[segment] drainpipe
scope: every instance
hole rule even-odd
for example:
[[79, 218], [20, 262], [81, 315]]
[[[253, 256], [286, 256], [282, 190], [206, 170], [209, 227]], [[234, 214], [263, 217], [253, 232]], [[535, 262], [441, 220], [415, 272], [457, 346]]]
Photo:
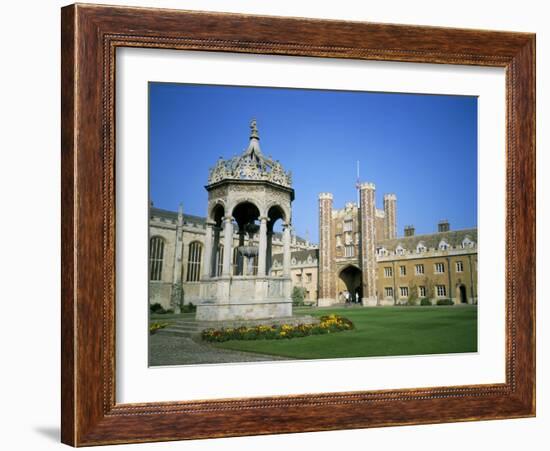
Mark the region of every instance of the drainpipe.
[[451, 258], [447, 257], [446, 258], [448, 265], [448, 274], [449, 292], [449, 297], [452, 301], [452, 287], [451, 282], [452, 284], [451, 277], [451, 266], [450, 259]]
[[392, 261], [392, 267], [393, 285], [393, 289], [394, 307], [396, 304], [396, 297], [397, 299], [395, 276], [395, 261]]
[[473, 270], [472, 265], [471, 254], [468, 255], [470, 274], [470, 286], [471, 298], [473, 304], [474, 302], [474, 294], [473, 275]]

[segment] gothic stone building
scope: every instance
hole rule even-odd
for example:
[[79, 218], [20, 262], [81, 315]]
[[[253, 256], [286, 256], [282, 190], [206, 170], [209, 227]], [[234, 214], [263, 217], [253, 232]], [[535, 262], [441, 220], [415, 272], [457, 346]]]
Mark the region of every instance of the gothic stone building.
[[[265, 156], [261, 150], [256, 122], [252, 121], [249, 145], [241, 155], [227, 160], [220, 159], [210, 171], [207, 185], [208, 201], [206, 218], [184, 216], [182, 206], [177, 214], [151, 207], [149, 228], [150, 234], [150, 301], [178, 311], [184, 302], [197, 304], [197, 318], [204, 320], [241, 319], [291, 316], [292, 273], [291, 268], [292, 252], [311, 249], [312, 245], [292, 235], [291, 203], [294, 198], [291, 175], [283, 169], [279, 162]], [[282, 233], [276, 233], [275, 225], [279, 219], [283, 227]]]
[[[396, 236], [397, 197], [393, 194], [385, 194], [382, 209], [376, 208], [374, 183], [359, 184], [359, 203], [347, 203], [343, 209], [334, 209], [332, 193], [319, 194], [319, 246], [293, 234], [290, 224], [289, 206], [273, 204], [269, 197], [257, 200], [253, 196], [246, 199], [210, 196], [206, 217], [185, 214], [181, 205], [178, 212], [149, 207], [150, 256], [149, 301], [177, 311], [185, 303], [202, 304], [205, 296], [201, 289], [206, 279], [251, 276], [290, 278], [292, 286], [304, 288], [306, 303], [324, 306], [342, 303], [346, 291], [365, 306], [396, 305], [429, 299], [432, 303], [449, 298], [455, 303], [477, 304], [477, 229], [451, 231], [448, 221], [439, 222], [437, 232], [425, 235], [415, 235], [414, 227], [406, 226], [403, 237]], [[218, 162], [211, 173], [207, 187], [217, 189], [217, 183], [233, 176], [219, 175], [232, 165], [243, 164], [250, 155], [259, 155], [266, 160], [259, 149], [259, 139], [254, 123], [249, 146], [242, 156], [231, 162]], [[245, 257], [237, 250], [246, 244], [250, 247], [266, 249], [266, 253]], [[273, 222], [279, 218], [285, 225], [284, 232], [274, 232]], [[254, 233], [245, 232], [246, 224], [251, 224], [251, 219], [260, 224]], [[257, 179], [243, 182], [257, 185]]]
[[477, 228], [451, 231], [449, 221], [440, 221], [436, 234], [416, 235], [413, 225], [405, 227], [404, 236], [398, 238], [396, 227], [397, 199], [395, 194], [384, 194], [383, 210], [375, 207], [375, 185], [371, 183], [359, 184], [359, 205], [348, 202], [342, 210], [333, 209], [333, 196], [329, 193], [320, 193], [319, 198], [319, 294], [318, 305], [325, 306], [343, 302], [343, 293], [349, 292], [352, 299], [358, 298], [365, 306], [396, 305], [410, 303], [420, 303], [422, 299], [428, 299], [434, 304], [439, 300], [448, 299], [457, 304], [477, 304]]
[[[172, 308], [172, 292], [177, 299], [176, 281], [181, 281], [180, 303], [184, 304], [200, 302], [200, 280], [205, 271], [204, 253], [206, 230], [206, 218], [184, 213], [181, 205], [179, 212], [157, 208], [151, 206], [149, 210], [150, 256], [150, 270], [149, 297], [150, 303], [158, 303], [167, 309]], [[292, 233], [291, 240], [291, 277], [297, 286], [304, 272], [303, 279], [309, 289], [307, 295], [311, 303], [315, 303], [317, 298], [317, 246]], [[279, 232], [274, 232], [272, 240], [273, 248], [273, 264], [271, 272], [275, 275], [282, 275], [283, 235]], [[222, 275], [224, 231], [220, 236], [219, 251], [216, 256], [214, 264], [218, 275]], [[238, 246], [239, 238], [238, 230], [234, 230], [232, 239], [234, 248]], [[232, 262], [232, 272], [237, 266], [237, 256], [235, 250]], [[257, 274], [257, 259], [253, 259], [253, 272]], [[256, 238], [255, 243], [259, 244]]]

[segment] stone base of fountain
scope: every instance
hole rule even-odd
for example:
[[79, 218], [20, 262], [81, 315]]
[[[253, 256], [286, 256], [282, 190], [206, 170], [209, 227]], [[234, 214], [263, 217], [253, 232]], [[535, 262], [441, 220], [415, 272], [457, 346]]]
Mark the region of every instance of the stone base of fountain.
[[292, 316], [291, 282], [289, 278], [262, 276], [234, 276], [230, 277], [216, 277], [201, 282], [201, 303], [197, 305], [196, 318], [202, 321], [249, 320], [256, 319], [268, 319]]

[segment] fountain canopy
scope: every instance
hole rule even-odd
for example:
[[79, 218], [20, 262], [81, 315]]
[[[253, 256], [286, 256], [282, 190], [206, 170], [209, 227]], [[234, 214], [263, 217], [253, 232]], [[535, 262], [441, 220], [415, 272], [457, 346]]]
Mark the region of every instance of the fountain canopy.
[[215, 166], [210, 169], [208, 180], [208, 185], [215, 184], [224, 180], [246, 180], [267, 181], [288, 188], [292, 187], [292, 176], [290, 171], [285, 171], [279, 162], [263, 155], [260, 147], [258, 130], [256, 120], [252, 120], [250, 124], [251, 131], [249, 144], [246, 150], [240, 155], [227, 160], [220, 157]]

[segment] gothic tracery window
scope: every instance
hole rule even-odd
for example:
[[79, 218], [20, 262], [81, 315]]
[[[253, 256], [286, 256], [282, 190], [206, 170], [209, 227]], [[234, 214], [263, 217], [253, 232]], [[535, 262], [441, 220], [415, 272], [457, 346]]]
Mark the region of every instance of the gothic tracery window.
[[162, 277], [162, 272], [164, 253], [164, 246], [165, 242], [163, 238], [159, 236], [155, 236], [150, 239], [149, 261], [150, 271], [150, 281], [160, 281]]
[[199, 281], [200, 277], [200, 272], [202, 252], [202, 243], [195, 241], [189, 244], [189, 252], [187, 268], [187, 282], [195, 282]]

